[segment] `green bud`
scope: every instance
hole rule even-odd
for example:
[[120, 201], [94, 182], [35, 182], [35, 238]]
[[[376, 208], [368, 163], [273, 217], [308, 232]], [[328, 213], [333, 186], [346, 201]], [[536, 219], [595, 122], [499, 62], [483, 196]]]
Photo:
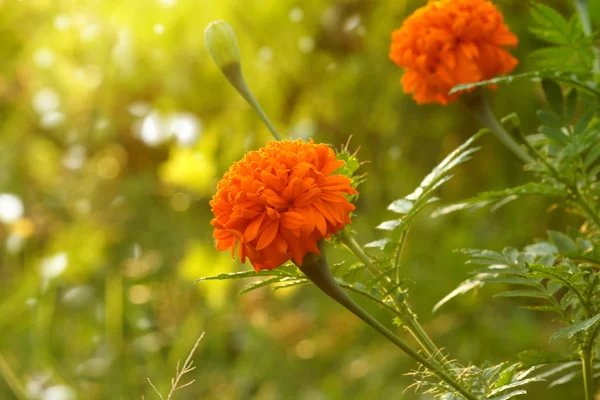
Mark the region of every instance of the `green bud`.
[[232, 65], [240, 63], [240, 52], [234, 31], [228, 23], [222, 20], [218, 20], [210, 23], [204, 31], [206, 44], [210, 55], [217, 66], [222, 70]]

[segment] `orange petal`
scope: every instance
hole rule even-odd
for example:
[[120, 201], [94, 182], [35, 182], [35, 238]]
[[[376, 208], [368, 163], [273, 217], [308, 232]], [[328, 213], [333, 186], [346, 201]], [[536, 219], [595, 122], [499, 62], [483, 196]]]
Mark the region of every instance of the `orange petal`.
[[279, 221], [280, 220], [276, 219], [269, 222], [260, 236], [256, 248], [257, 250], [261, 250], [265, 248], [271, 244], [275, 239], [279, 231]]

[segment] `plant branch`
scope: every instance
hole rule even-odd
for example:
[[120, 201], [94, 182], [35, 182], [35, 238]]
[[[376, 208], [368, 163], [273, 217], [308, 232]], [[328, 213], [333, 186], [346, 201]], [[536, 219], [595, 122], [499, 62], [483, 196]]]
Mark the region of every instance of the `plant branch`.
[[396, 346], [425, 367], [432, 371], [440, 378], [447, 383], [468, 400], [479, 400], [445, 371], [434, 363], [430, 361], [414, 350], [398, 337], [354, 302], [350, 297], [337, 283], [331, 274], [324, 256], [323, 250], [320, 255], [309, 253], [306, 255], [300, 268], [303, 273], [319, 288], [331, 298], [347, 309], [385, 337]]

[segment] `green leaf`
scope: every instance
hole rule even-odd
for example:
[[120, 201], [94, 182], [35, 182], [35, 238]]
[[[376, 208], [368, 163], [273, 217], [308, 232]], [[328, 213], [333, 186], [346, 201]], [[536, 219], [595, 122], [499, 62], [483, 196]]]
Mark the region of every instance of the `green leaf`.
[[501, 201], [511, 196], [515, 196], [519, 197], [531, 195], [539, 195], [551, 197], [563, 197], [567, 195], [566, 191], [555, 187], [549, 184], [536, 182], [530, 182], [523, 185], [497, 191], [484, 192], [474, 197], [452, 204], [440, 207], [433, 212], [431, 216], [433, 218], [461, 210], [472, 209], [477, 209], [485, 206], [493, 202]]
[[279, 277], [274, 277], [272, 278], [260, 281], [250, 283], [239, 292], [240, 295], [247, 293], [262, 287], [267, 286], [271, 284], [280, 282], [285, 278]]
[[559, 82], [576, 87], [600, 98], [599, 84], [588, 78], [577, 73], [552, 70], [542, 70], [519, 74], [502, 76], [483, 81], [456, 85], [450, 90], [449, 95], [461, 91], [481, 87], [486, 87], [490, 85], [507, 84], [523, 81], [531, 81], [536, 82], [543, 78], [547, 78]]
[[488, 400], [508, 400], [513, 398], [517, 396], [527, 394], [526, 390], [520, 389], [522, 390], [518, 390], [504, 394], [496, 396], [485, 398]]
[[585, 158], [584, 163], [585, 167], [587, 168], [591, 166], [600, 156], [600, 143], [598, 143], [589, 151]]
[[262, 270], [258, 272], [254, 271], [245, 271], [230, 273], [226, 273], [205, 277], [198, 278], [195, 282], [196, 283], [209, 280], [222, 280], [241, 279], [254, 277], [277, 276], [296, 276], [289, 273], [285, 272], [281, 269], [274, 270]]
[[400, 199], [395, 201], [388, 206], [388, 210], [390, 210], [396, 213], [401, 214], [406, 214], [412, 210], [414, 204], [412, 201], [404, 199]]
[[571, 339], [575, 334], [589, 330], [600, 318], [600, 314], [593, 317], [583, 321], [566, 327], [562, 329], [555, 334], [549, 340], [552, 341], [563, 338]]
[[539, 281], [534, 279], [527, 278], [515, 276], [507, 276], [505, 277], [496, 277], [486, 278], [480, 279], [486, 283], [502, 283], [528, 286], [537, 287], [539, 286]]
[[515, 290], [513, 291], [508, 291], [499, 293], [494, 296], [495, 297], [521, 297], [542, 298], [547, 298], [547, 295], [539, 291], [535, 290]]
[[382, 239], [370, 242], [364, 245], [363, 247], [368, 248], [378, 248], [382, 250], [383, 250], [386, 245], [387, 244], [391, 242], [390, 239], [385, 238], [383, 239]]
[[274, 292], [281, 289], [289, 288], [295, 286], [311, 283], [311, 281], [307, 279], [297, 279], [295, 280], [291, 280], [284, 283], [278, 284], [272, 288], [273, 293]]
[[560, 312], [560, 310], [553, 306], [549, 305], [538, 305], [536, 306], [521, 306], [520, 308], [529, 310], [534, 311], [541, 311], [556, 312]]
[[433, 308], [432, 312], [436, 312], [439, 308], [450, 300], [460, 295], [464, 294], [473, 289], [481, 286], [482, 282], [477, 279], [470, 279], [463, 282], [455, 289], [438, 302]]
[[564, 120], [566, 124], [570, 123], [573, 119], [576, 111], [577, 105], [577, 90], [575, 89], [571, 89], [568, 94], [567, 97], [566, 103], [565, 116]]
[[385, 221], [376, 226], [376, 229], [391, 231], [392, 231], [398, 227], [402, 224], [402, 220], [398, 219], [394, 219], [396, 220], [391, 220]]
[[530, 28], [531, 32], [540, 39], [551, 43], [561, 45], [569, 42], [565, 35], [565, 33], [568, 29], [567, 21], [557, 12], [552, 8], [539, 3], [533, 3], [531, 11], [531, 16], [535, 24], [536, 28]]
[[492, 391], [489, 395], [489, 396], [493, 396], [510, 389], [512, 389], [534, 382], [542, 381], [544, 379], [542, 379], [538, 377], [534, 377], [530, 378], [517, 381], [511, 383], [498, 388]]
[[563, 132], [561, 128], [544, 125], [543, 125], [540, 130], [542, 134], [550, 139], [563, 143], [567, 142], [570, 138]]
[[564, 100], [561, 88], [555, 81], [545, 78], [542, 81], [542, 86], [546, 100], [552, 109], [556, 114], [560, 116], [564, 115]]
[[595, 109], [591, 109], [586, 112], [580, 117], [578, 121], [575, 125], [573, 129], [573, 135], [576, 136], [583, 134], [594, 116], [596, 112], [596, 110]]
[[568, 253], [576, 250], [577, 248], [575, 241], [568, 236], [563, 233], [555, 231], [547, 231], [548, 235], [551, 241], [557, 246], [558, 250], [562, 253]]
[[556, 380], [552, 382], [548, 385], [548, 389], [559, 385], [565, 384], [571, 381], [579, 375], [580, 375], [580, 371], [575, 371], [570, 373], [569, 373]]
[[544, 124], [553, 127], [562, 127], [563, 125], [563, 121], [560, 117], [553, 113], [549, 112], [545, 110], [537, 110], [536, 114], [539, 120]]
[[559, 354], [550, 352], [546, 352], [534, 350], [526, 350], [518, 353], [517, 358], [522, 362], [525, 367], [533, 366], [543, 364], [553, 363], [565, 361], [565, 357], [564, 357]]
[[539, 243], [532, 244], [525, 247], [524, 251], [536, 255], [554, 255], [558, 253], [558, 248], [552, 244], [548, 242], [537, 242]]

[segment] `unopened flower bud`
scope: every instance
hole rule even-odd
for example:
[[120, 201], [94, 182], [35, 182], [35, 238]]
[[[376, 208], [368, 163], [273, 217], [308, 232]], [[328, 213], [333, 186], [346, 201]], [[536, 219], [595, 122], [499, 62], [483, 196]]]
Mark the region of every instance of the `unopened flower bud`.
[[210, 55], [217, 66], [222, 70], [232, 65], [240, 63], [240, 52], [234, 31], [228, 23], [222, 20], [218, 20], [210, 23], [204, 31], [206, 44]]

